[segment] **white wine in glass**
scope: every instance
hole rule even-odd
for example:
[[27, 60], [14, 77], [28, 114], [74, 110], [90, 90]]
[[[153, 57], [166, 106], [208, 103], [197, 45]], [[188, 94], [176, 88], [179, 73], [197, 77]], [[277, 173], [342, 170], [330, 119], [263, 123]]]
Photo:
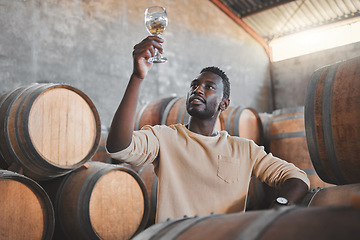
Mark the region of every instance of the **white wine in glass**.
[[[163, 34], [168, 23], [168, 19], [166, 11], [164, 7], [158, 6], [154, 6], [147, 8], [145, 11], [145, 24], [146, 28], [149, 33], [150, 34], [156, 36]], [[148, 60], [149, 62], [156, 63], [162, 63], [167, 61], [167, 58], [162, 56], [158, 51], [159, 50], [155, 49], [155, 55]]]

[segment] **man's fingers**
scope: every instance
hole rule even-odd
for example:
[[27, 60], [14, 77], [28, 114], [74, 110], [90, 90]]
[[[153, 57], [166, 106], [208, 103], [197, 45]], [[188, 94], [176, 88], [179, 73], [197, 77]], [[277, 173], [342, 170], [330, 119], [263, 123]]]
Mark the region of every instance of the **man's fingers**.
[[139, 50], [140, 52], [142, 51], [149, 50], [152, 55], [152, 57], [155, 53], [155, 47], [161, 54], [163, 51], [162, 44], [164, 41], [163, 39], [156, 36], [148, 36], [148, 37], [138, 44], [137, 43], [134, 47], [134, 51]]
[[155, 50], [153, 46], [148, 46], [144, 48], [138, 48], [133, 51], [133, 54], [134, 58], [139, 58], [144, 57], [142, 58], [148, 59], [153, 56], [155, 55]]

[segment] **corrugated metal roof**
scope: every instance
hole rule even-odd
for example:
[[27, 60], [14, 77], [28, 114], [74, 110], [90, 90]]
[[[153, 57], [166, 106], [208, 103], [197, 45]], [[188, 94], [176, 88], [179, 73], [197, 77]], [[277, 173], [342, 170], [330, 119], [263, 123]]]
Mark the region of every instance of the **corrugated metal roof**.
[[360, 17], [360, 0], [284, 0], [211, 0], [223, 10], [227, 8], [233, 18], [235, 17], [241, 20], [251, 29], [260, 36], [267, 42], [280, 37], [296, 33], [303, 31], [325, 26], [332, 26], [336, 24], [352, 21]]

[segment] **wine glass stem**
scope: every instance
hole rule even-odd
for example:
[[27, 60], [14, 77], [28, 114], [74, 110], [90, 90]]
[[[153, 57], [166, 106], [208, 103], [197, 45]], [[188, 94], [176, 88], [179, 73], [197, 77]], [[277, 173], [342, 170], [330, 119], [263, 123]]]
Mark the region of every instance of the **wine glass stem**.
[[161, 54], [159, 53], [158, 49], [155, 48], [155, 51], [154, 58], [158, 59], [161, 58]]

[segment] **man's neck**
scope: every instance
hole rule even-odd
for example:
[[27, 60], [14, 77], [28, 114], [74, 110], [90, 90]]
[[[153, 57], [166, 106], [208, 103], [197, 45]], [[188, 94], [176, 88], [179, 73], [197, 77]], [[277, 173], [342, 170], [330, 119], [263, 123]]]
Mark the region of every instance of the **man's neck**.
[[186, 126], [188, 129], [189, 130], [195, 133], [200, 134], [206, 136], [215, 136], [219, 133], [218, 132], [216, 129], [216, 117], [215, 119], [203, 120], [191, 117], [190, 118], [189, 122]]

